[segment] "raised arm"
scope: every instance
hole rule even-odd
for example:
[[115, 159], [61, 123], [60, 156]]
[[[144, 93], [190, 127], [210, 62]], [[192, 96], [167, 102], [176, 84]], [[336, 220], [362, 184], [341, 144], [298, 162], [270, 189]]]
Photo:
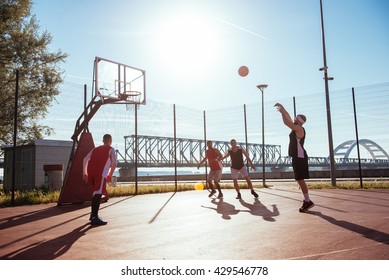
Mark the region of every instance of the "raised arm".
[[282, 104], [278, 103], [277, 103], [273, 106], [276, 107], [277, 107], [279, 112], [281, 113], [284, 124], [297, 133], [298, 137], [302, 138], [304, 133], [301, 126], [295, 124], [290, 115], [286, 110]]

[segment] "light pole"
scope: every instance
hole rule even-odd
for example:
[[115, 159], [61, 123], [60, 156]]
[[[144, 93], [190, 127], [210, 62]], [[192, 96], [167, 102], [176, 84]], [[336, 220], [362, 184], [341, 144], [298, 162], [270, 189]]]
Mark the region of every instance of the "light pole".
[[330, 107], [329, 93], [328, 80], [333, 80], [333, 77], [328, 77], [327, 69], [328, 69], [326, 58], [325, 38], [324, 31], [323, 11], [322, 6], [322, 0], [320, 0], [321, 27], [322, 35], [323, 60], [323, 62], [324, 66], [318, 70], [325, 72], [324, 73], [325, 91], [326, 100], [327, 120], [328, 132], [329, 152], [330, 166], [330, 170], [331, 180], [332, 186], [336, 186], [335, 166], [334, 161], [333, 141], [332, 132], [331, 116]]
[[264, 84], [260, 84], [256, 87], [261, 91], [262, 99], [262, 165], [263, 187], [267, 186], [266, 185], [265, 180], [265, 146], [264, 127], [264, 89], [268, 87], [268, 85]]

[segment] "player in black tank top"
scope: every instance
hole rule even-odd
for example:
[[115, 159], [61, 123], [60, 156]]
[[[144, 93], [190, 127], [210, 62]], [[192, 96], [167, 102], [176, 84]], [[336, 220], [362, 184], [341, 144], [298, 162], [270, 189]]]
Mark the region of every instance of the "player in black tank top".
[[281, 113], [283, 122], [287, 126], [292, 130], [289, 136], [290, 140], [289, 146], [288, 153], [292, 158], [292, 165], [295, 175], [295, 179], [299, 185], [302, 191], [304, 197], [303, 204], [298, 211], [305, 212], [314, 206], [314, 203], [310, 199], [307, 185], [304, 180], [309, 178], [308, 161], [308, 157], [306, 152], [304, 148], [305, 136], [305, 130], [302, 126], [306, 121], [306, 117], [303, 115], [297, 115], [293, 121], [286, 109], [279, 102], [274, 105], [278, 110]]
[[243, 156], [242, 149], [239, 145], [238, 147], [238, 150], [235, 152], [231, 149], [228, 150], [228, 152], [231, 158], [231, 168], [233, 168], [239, 170], [244, 166]]
[[222, 160], [228, 157], [231, 157], [231, 175], [234, 183], [234, 187], [237, 192], [237, 199], [241, 199], [240, 189], [238, 182], [239, 172], [246, 181], [248, 186], [251, 190], [251, 194], [257, 199], [258, 195], [254, 190], [246, 167], [244, 164], [243, 156], [245, 156], [248, 161], [253, 169], [256, 170], [256, 168], [248, 156], [246, 152], [242, 147], [238, 146], [235, 139], [232, 139], [230, 143], [231, 147], [226, 154], [222, 159]]

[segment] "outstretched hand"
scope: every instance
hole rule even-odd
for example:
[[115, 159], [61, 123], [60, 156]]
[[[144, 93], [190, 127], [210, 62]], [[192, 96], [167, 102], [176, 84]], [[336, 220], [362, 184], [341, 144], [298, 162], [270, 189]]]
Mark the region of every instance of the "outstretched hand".
[[277, 103], [273, 106], [278, 108], [276, 109], [279, 111], [284, 110], [284, 108], [282, 104], [278, 103]]

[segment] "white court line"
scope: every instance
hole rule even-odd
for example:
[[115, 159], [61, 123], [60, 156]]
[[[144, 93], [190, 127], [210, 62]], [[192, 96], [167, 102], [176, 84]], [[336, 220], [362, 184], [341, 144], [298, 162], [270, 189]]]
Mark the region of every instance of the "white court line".
[[384, 245], [388, 245], [389, 243], [389, 241], [384, 243], [380, 242], [375, 244], [364, 246], [351, 248], [339, 250], [337, 250], [329, 252], [314, 254], [302, 256], [298, 257], [288, 258], [288, 260], [292, 260], [305, 259], [314, 257], [323, 256], [339, 253], [348, 252], [355, 250], [358, 250], [367, 248], [375, 246]]

